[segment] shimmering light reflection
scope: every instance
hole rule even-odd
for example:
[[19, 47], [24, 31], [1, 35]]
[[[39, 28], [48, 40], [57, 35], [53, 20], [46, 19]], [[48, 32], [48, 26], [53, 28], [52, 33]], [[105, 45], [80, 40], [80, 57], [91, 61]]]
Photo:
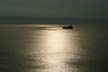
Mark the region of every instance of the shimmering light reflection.
[[[42, 72], [69, 72], [77, 70], [77, 69], [69, 67], [68, 66], [67, 62], [71, 59], [76, 60], [75, 58], [77, 58], [76, 55], [77, 52], [78, 54], [78, 46], [75, 38], [71, 38], [76, 36], [74, 36], [75, 34], [74, 30], [72, 33], [72, 30], [61, 30], [57, 29], [59, 30], [44, 30], [40, 32], [42, 35], [43, 36], [38, 36], [36, 32], [35, 34], [35, 31], [32, 32], [32, 34], [34, 41], [30, 43], [32, 44], [29, 46], [33, 47], [32, 54], [37, 55], [39, 56], [35, 58], [38, 59], [40, 59], [38, 63], [41, 63], [40, 66], [44, 66], [44, 68], [39, 71]], [[33, 65], [37, 65], [37, 61], [36, 64]], [[30, 51], [29, 52], [30, 54]]]
[[61, 31], [48, 31], [47, 34], [48, 38], [46, 39], [49, 39], [45, 41], [45, 45], [47, 46], [46, 51], [49, 52], [54, 53], [58, 53], [59, 51], [59, 53], [64, 51], [65, 46], [62, 44], [66, 44], [66, 42], [65, 38], [66, 38], [65, 34]]

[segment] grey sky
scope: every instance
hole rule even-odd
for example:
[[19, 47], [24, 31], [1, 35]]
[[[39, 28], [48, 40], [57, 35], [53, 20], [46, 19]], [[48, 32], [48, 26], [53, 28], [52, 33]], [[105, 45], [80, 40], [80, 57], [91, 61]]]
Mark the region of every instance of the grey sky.
[[0, 16], [42, 16], [57, 17], [85, 17], [98, 18], [102, 18], [107, 17], [108, 19], [108, 3], [107, 5], [108, 1], [106, 0], [0, 0]]

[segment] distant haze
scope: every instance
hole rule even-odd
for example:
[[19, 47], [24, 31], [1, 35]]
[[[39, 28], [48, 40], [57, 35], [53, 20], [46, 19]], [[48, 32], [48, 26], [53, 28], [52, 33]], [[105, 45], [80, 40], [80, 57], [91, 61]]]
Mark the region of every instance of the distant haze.
[[44, 17], [68, 17], [66, 18], [70, 17], [74, 18], [76, 17], [80, 18], [78, 17], [83, 18], [108, 18], [108, 3], [107, 5], [108, 1], [106, 0], [0, 0], [0, 16], [28, 16], [41, 17], [39, 16]]

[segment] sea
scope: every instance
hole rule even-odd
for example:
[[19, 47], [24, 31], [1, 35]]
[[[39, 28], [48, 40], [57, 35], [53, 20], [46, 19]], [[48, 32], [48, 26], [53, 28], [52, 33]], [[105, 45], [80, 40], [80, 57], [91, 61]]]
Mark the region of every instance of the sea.
[[74, 29], [63, 29], [62, 27], [68, 25], [66, 24], [1, 24], [0, 27], [0, 72], [108, 72], [108, 25], [106, 24], [72, 24], [73, 28]]

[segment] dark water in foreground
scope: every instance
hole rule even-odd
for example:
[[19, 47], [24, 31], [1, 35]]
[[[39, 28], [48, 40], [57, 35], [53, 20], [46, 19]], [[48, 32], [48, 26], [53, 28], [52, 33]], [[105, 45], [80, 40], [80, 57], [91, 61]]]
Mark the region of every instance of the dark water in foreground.
[[39, 27], [34, 28], [35, 26], [34, 24], [31, 28], [31, 26], [19, 26], [21, 27], [13, 26], [9, 26], [11, 27], [4, 26], [4, 28], [1, 24], [0, 33], [0, 72], [107, 72], [108, 64], [108, 29], [105, 28], [105, 26], [97, 25], [75, 25], [75, 28], [72, 30], [64, 30], [59, 27], [55, 26], [42, 26], [45, 28]]

